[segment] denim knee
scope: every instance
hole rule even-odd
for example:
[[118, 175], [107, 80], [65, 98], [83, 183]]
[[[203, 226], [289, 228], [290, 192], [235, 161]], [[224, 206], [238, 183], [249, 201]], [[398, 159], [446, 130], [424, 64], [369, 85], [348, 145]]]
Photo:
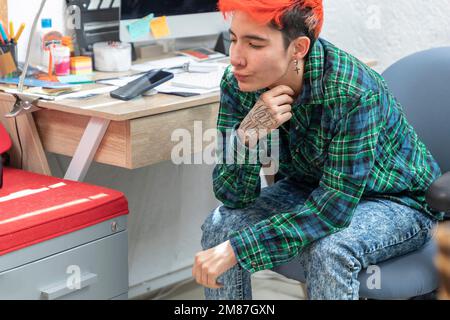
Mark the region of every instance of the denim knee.
[[227, 210], [226, 207], [219, 206], [210, 213], [205, 220], [201, 227], [202, 233], [201, 243], [203, 250], [211, 248], [218, 245], [226, 240], [230, 231], [232, 228], [232, 226], [228, 225], [228, 220], [223, 218], [223, 210]]
[[361, 268], [357, 258], [357, 252], [347, 243], [336, 239], [332, 235], [321, 239], [312, 244], [309, 253], [311, 263], [316, 267], [321, 266], [319, 268], [322, 273], [331, 274], [338, 272], [342, 272], [343, 269], [348, 271], [353, 272]]
[[341, 241], [336, 241], [330, 236], [314, 242], [309, 249], [307, 258], [306, 277], [308, 297], [311, 299], [358, 299], [358, 290], [359, 284], [357, 280], [357, 274], [361, 269], [361, 265], [354, 251], [348, 245]]

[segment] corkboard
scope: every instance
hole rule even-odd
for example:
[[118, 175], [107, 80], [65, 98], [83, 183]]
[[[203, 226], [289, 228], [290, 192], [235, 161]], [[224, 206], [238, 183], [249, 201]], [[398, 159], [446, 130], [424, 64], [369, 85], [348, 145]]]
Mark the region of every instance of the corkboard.
[[6, 23], [8, 22], [8, 18], [7, 1], [9, 0], [0, 0], [0, 20]]

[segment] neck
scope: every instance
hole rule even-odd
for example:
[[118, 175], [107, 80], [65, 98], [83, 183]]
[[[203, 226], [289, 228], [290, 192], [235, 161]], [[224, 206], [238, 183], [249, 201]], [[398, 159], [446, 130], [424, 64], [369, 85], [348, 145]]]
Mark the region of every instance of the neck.
[[288, 86], [294, 90], [294, 95], [293, 97], [295, 101], [297, 98], [301, 93], [303, 88], [304, 68], [304, 60], [300, 60], [298, 66], [299, 69], [298, 74], [293, 68], [289, 68], [289, 69], [285, 75], [275, 83], [269, 87], [270, 89], [275, 87], [279, 85], [284, 85]]

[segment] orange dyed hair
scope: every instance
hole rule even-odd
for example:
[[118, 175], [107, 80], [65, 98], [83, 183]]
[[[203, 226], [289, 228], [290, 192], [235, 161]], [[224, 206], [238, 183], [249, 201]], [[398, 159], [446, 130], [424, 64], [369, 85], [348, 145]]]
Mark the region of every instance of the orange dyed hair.
[[298, 23], [303, 22], [309, 34], [317, 39], [322, 28], [323, 22], [323, 9], [322, 0], [219, 0], [218, 5], [219, 10], [223, 13], [226, 18], [229, 13], [236, 11], [241, 11], [246, 13], [254, 20], [262, 24], [267, 24], [271, 23], [278, 27], [281, 30], [290, 27], [295, 27], [284, 25], [283, 20], [284, 16], [291, 11], [300, 11], [305, 21], [299, 21]]

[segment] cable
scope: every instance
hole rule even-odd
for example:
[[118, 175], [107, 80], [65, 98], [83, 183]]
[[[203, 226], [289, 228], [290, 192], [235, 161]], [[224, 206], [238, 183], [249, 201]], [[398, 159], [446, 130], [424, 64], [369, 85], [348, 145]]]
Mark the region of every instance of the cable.
[[[24, 83], [28, 69], [31, 51], [31, 44], [36, 28], [39, 18], [45, 5], [47, 0], [42, 0], [39, 10], [34, 19], [32, 27], [30, 32], [30, 36], [28, 41], [26, 57], [23, 69], [19, 79], [18, 90], [19, 92], [23, 92]], [[18, 140], [20, 149], [20, 169], [23, 169], [23, 149], [21, 140], [20, 136], [16, 117], [14, 117], [15, 127]]]
[[31, 44], [36, 28], [38, 21], [39, 18], [47, 0], [42, 0], [41, 3], [40, 7], [36, 16], [35, 17], [30, 33], [30, 36], [28, 41], [26, 57], [23, 70], [19, 80], [18, 89], [19, 92], [23, 92], [23, 88], [26, 75], [28, 70], [31, 51]]
[[17, 117], [14, 117], [14, 118], [16, 133], [18, 140], [20, 151], [20, 169], [23, 169], [23, 149], [21, 140], [18, 128], [17, 119]]

